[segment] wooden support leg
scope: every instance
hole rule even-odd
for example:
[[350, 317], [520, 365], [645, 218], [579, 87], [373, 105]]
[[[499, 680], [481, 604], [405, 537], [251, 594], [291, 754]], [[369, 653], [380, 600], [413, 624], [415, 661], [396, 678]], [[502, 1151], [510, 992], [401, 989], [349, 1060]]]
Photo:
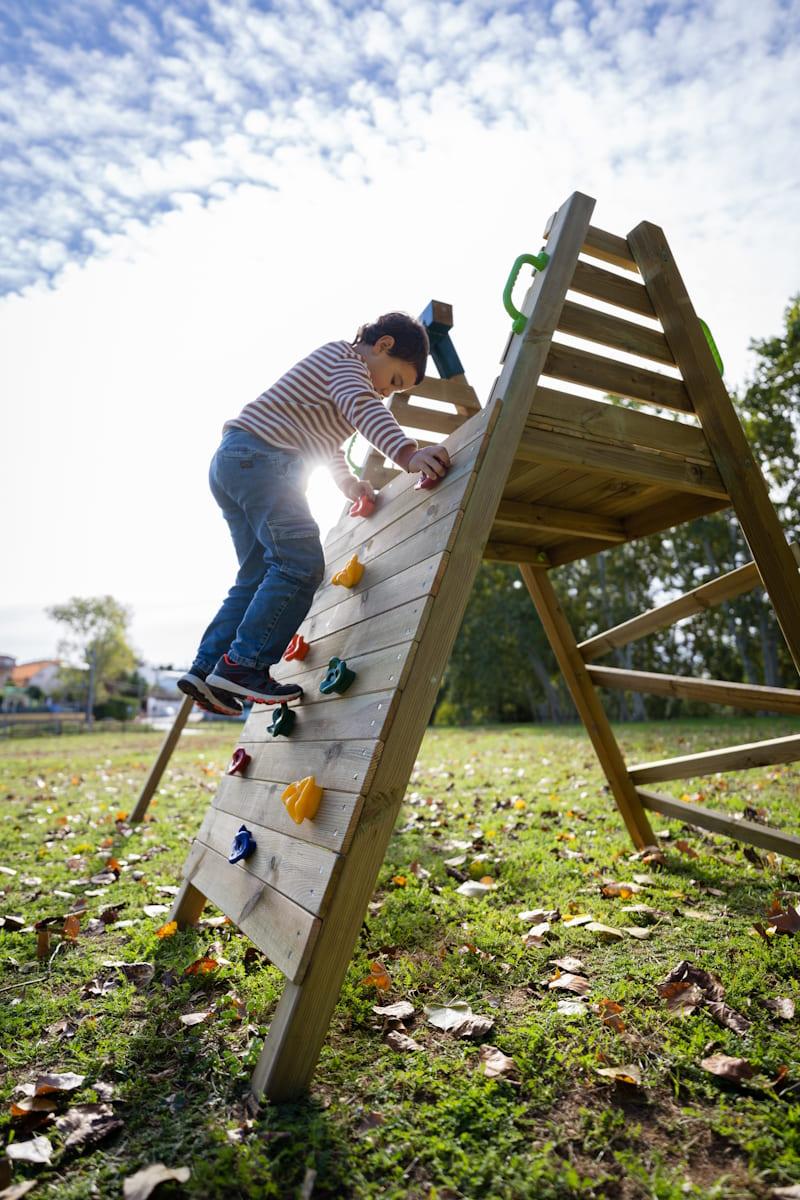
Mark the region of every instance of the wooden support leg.
[[608, 780], [609, 785], [634, 843], [638, 849], [654, 843], [654, 836], [647, 816], [630, 778], [609, 722], [587, 671], [573, 633], [545, 570], [522, 563], [519, 568], [551, 644], [563, 675]]
[[130, 823], [136, 823], [143, 820], [151, 799], [157, 788], [163, 773], [168, 763], [194, 704], [193, 697], [186, 695], [176, 716], [172, 726], [167, 733], [157, 758], [152, 768], [130, 817]]
[[175, 899], [169, 919], [177, 922], [180, 928], [195, 924], [199, 920], [206, 903], [206, 897], [187, 879], [185, 878]]

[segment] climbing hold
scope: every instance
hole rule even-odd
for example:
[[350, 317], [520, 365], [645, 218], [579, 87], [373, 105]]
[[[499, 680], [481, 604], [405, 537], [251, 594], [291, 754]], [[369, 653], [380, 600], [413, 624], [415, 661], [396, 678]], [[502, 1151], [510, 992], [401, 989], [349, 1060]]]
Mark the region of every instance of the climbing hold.
[[295, 634], [290, 641], [284, 653], [283, 657], [285, 661], [304, 660], [308, 653], [310, 646], [300, 634]]
[[356, 673], [347, 667], [346, 662], [336, 657], [329, 659], [328, 671], [319, 686], [319, 691], [326, 695], [333, 693], [343, 694], [356, 678]]
[[284, 791], [281, 797], [291, 818], [295, 823], [300, 824], [305, 819], [313, 820], [317, 812], [323, 792], [322, 788], [317, 785], [313, 775], [290, 784]]
[[247, 829], [245, 825], [241, 825], [233, 841], [229, 855], [228, 860], [231, 864], [235, 864], [252, 856], [256, 849], [257, 844], [251, 832]]
[[234, 751], [227, 770], [228, 775], [242, 774], [251, 761], [251, 757], [243, 748], [239, 747]]
[[446, 477], [447, 471], [446, 469], [444, 476], [430, 477], [423, 474], [414, 486], [414, 490], [428, 490], [436, 487]]
[[280, 735], [288, 737], [291, 733], [296, 719], [296, 713], [289, 707], [287, 703], [284, 703], [274, 710], [271, 724], [267, 727], [267, 731], [274, 737]]
[[349, 512], [351, 516], [356, 517], [362, 516], [367, 517], [371, 516], [375, 509], [376, 501], [366, 493], [362, 493], [353, 503], [350, 508]]
[[364, 571], [364, 565], [358, 560], [358, 556], [354, 555], [348, 562], [344, 568], [332, 576], [332, 584], [352, 588], [359, 582], [363, 575]]

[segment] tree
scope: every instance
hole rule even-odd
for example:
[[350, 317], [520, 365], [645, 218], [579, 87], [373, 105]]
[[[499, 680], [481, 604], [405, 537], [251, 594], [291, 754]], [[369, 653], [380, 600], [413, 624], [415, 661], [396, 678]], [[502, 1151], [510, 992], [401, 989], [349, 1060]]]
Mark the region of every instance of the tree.
[[88, 667], [88, 678], [85, 668], [68, 667], [61, 672], [65, 691], [86, 695], [87, 721], [91, 724], [95, 701], [104, 699], [114, 692], [116, 683], [136, 666], [136, 657], [128, 641], [128, 626], [131, 616], [130, 610], [109, 595], [97, 597], [73, 597], [64, 604], [53, 606], [46, 610], [49, 617], [65, 627], [67, 632], [58, 645], [59, 653]]

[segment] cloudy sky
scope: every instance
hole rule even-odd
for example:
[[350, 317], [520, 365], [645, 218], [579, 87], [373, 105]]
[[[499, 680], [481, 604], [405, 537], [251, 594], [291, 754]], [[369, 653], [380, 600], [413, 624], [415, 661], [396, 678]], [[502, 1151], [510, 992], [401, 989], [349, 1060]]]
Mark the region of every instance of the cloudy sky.
[[[58, 634], [42, 610], [73, 595], [111, 594], [133, 609], [132, 640], [148, 662], [188, 663], [201, 630], [230, 584], [234, 566], [225, 526], [206, 489], [206, 467], [223, 423], [302, 355], [391, 307], [418, 313], [433, 296], [455, 305], [454, 339], [472, 384], [486, 396], [508, 328], [499, 300], [510, 263], [521, 252], [539, 250], [544, 219], [576, 188], [598, 198], [594, 223], [623, 234], [644, 218], [664, 226], [698, 310], [714, 330], [732, 387], [748, 378], [748, 339], [778, 331], [788, 297], [799, 289], [800, 0], [547, 0], [441, 3], [389, 0], [378, 8], [352, 0], [210, 1], [6, 0], [0, 11], [0, 441], [2, 445], [0, 651], [24, 659], [53, 655]], [[339, 513], [338, 492], [323, 479], [314, 481], [312, 504], [323, 528]]]

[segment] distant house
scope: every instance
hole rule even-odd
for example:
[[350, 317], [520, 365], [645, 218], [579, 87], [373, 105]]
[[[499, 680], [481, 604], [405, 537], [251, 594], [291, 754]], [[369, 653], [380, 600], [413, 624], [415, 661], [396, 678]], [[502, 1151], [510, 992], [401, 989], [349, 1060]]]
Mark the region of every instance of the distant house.
[[58, 685], [59, 679], [60, 663], [56, 660], [38, 660], [32, 662], [24, 663], [13, 666], [10, 673], [9, 681], [14, 687], [24, 691], [30, 687], [37, 687], [46, 696], [52, 695]]
[[9, 681], [11, 672], [15, 665], [16, 659], [12, 656], [0, 654], [0, 689]]

